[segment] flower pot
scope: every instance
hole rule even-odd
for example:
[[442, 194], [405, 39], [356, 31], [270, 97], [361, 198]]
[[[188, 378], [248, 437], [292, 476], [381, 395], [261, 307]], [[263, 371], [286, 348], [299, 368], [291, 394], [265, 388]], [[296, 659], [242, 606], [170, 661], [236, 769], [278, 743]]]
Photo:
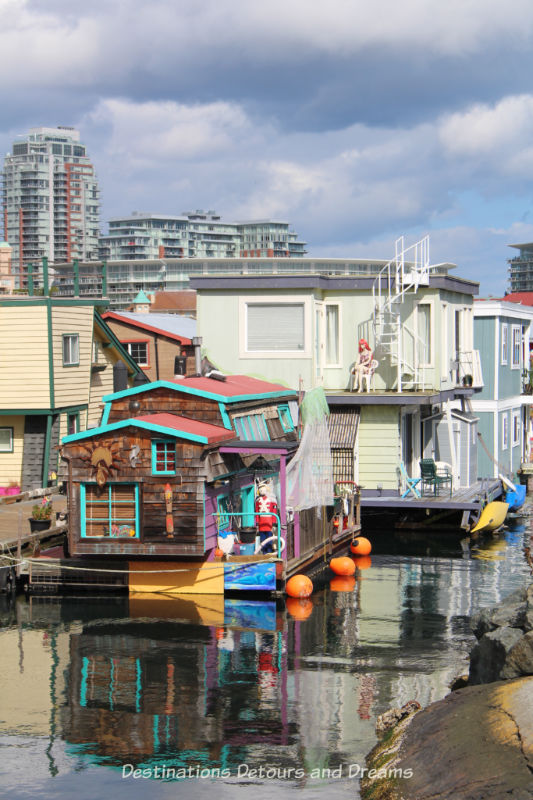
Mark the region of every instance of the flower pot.
[[32, 533], [42, 531], [49, 529], [51, 525], [51, 519], [45, 520], [37, 520], [33, 518], [29, 518], [30, 525], [30, 529]]
[[0, 487], [0, 496], [4, 496], [7, 495], [7, 487]]
[[21, 487], [19, 486], [9, 486], [11, 487], [7, 487], [5, 494], [8, 495], [16, 495], [21, 493]]

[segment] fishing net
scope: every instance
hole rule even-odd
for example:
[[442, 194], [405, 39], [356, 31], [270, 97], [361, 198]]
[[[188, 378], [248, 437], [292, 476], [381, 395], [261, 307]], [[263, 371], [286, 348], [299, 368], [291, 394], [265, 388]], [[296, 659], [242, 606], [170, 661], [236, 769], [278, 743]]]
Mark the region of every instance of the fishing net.
[[295, 510], [300, 510], [325, 505], [332, 505], [334, 501], [333, 468], [327, 421], [329, 411], [324, 390], [319, 387], [305, 394], [300, 410], [303, 427], [303, 433], [298, 450], [287, 468], [287, 504]]

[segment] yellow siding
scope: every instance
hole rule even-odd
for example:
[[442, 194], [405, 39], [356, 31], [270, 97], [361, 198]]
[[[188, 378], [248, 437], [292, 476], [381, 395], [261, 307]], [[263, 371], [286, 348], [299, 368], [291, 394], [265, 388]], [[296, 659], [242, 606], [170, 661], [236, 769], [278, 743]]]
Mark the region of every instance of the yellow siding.
[[0, 372], [0, 409], [25, 408], [46, 408], [50, 406], [48, 355], [47, 320], [46, 306], [28, 307], [25, 303], [19, 307], [0, 307], [0, 340], [2, 344], [2, 356]]
[[23, 449], [24, 427], [24, 416], [0, 416], [0, 427], [13, 427], [13, 453], [0, 453], [0, 486], [4, 487], [12, 483], [20, 485], [21, 481]]
[[394, 489], [398, 487], [397, 469], [400, 459], [399, 411], [398, 406], [370, 406], [362, 405], [358, 437], [359, 469], [359, 480], [362, 486], [368, 489], [375, 489], [378, 483], [382, 485], [383, 489]]
[[[107, 365], [105, 369], [101, 371], [95, 372], [91, 375], [89, 404], [87, 426], [99, 425], [104, 405], [102, 401], [102, 396], [113, 393], [113, 367], [118, 359], [115, 347], [102, 348], [100, 335], [95, 331], [95, 338], [99, 343], [99, 362], [105, 361]], [[80, 420], [80, 430], [85, 428], [85, 421]]]
[[[80, 405], [87, 403], [89, 396], [89, 386], [91, 370], [92, 344], [94, 317], [93, 307], [67, 306], [52, 308], [55, 407]], [[63, 367], [63, 334], [79, 333], [79, 366]]]

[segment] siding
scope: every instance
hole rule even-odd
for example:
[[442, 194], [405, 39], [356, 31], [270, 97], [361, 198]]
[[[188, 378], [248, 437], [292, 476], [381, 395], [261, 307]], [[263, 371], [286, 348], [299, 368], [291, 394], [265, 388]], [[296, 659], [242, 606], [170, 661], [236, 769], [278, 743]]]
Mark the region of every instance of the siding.
[[19, 409], [50, 408], [48, 357], [47, 316], [46, 306], [30, 307], [25, 303], [18, 307], [0, 307], [0, 340], [2, 344], [2, 355], [0, 373], [0, 409]]
[[[79, 405], [87, 403], [89, 396], [89, 388], [94, 317], [93, 307], [66, 306], [68, 307], [53, 307], [52, 312], [55, 407]], [[63, 335], [69, 333], [79, 333], [79, 366], [63, 367]]]
[[365, 489], [376, 489], [378, 483], [382, 485], [383, 489], [398, 489], [397, 467], [400, 461], [399, 408], [396, 406], [386, 407], [361, 406], [358, 440], [359, 458], [359, 482]]
[[480, 393], [476, 393], [476, 399], [493, 399], [495, 396], [495, 355], [494, 351], [495, 339], [495, 320], [491, 317], [474, 318], [474, 347], [480, 351], [480, 355], [482, 367], [484, 386]]
[[[476, 412], [479, 417], [478, 429], [489, 452], [493, 453], [494, 431], [494, 416], [493, 412]], [[487, 454], [483, 446], [479, 442], [478, 451], [478, 476], [481, 478], [488, 477], [492, 478], [497, 476], [497, 468]]]
[[0, 453], [0, 486], [4, 487], [12, 483], [21, 484], [22, 461], [24, 433], [24, 416], [0, 416], [0, 427], [13, 427], [13, 453]]

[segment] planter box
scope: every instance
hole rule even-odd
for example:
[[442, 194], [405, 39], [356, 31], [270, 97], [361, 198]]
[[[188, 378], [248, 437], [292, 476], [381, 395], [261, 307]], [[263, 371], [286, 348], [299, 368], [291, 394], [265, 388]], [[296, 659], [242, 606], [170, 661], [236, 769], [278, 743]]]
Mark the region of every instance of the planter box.
[[12, 487], [7, 487], [5, 491], [5, 494], [10, 496], [12, 495], [16, 495], [21, 493], [21, 487], [19, 486], [10, 486]]
[[51, 524], [51, 520], [38, 520], [31, 518], [29, 518], [30, 525], [30, 529], [32, 533], [46, 530], [50, 528]]

